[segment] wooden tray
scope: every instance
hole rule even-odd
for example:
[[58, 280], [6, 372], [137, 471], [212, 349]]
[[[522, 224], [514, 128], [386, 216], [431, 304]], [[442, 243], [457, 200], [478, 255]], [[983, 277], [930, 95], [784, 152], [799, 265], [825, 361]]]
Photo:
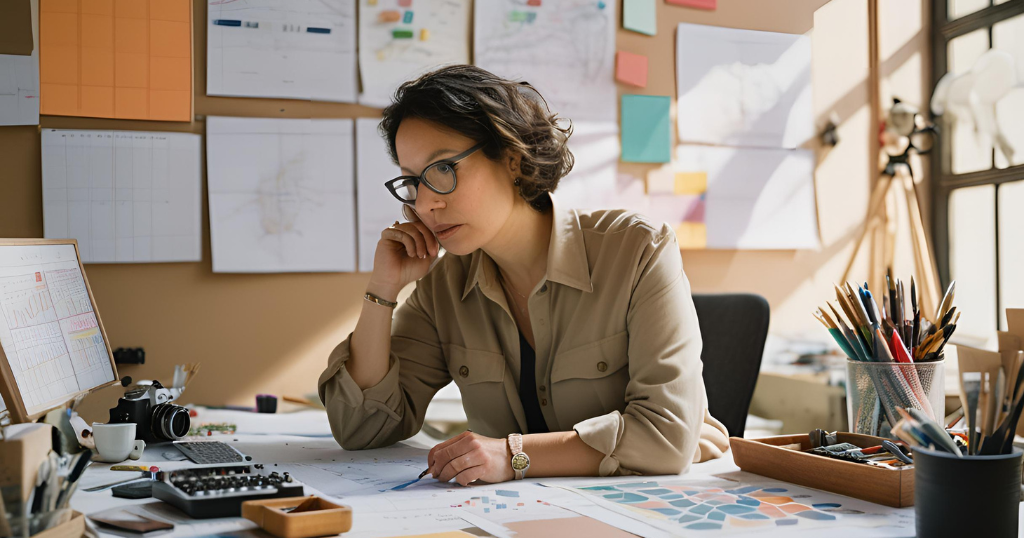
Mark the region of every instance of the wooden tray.
[[[890, 469], [833, 459], [781, 447], [799, 443], [802, 451], [811, 448], [809, 434], [803, 434], [754, 439], [746, 439], [734, 437], [730, 439], [735, 463], [745, 471], [809, 487], [823, 490], [897, 508], [912, 506], [914, 502], [914, 469], [912, 465], [897, 469]], [[884, 438], [841, 432], [837, 436], [838, 442], [850, 443], [862, 448], [879, 445]]]
[[[242, 516], [258, 524], [263, 530], [281, 538], [310, 538], [320, 536], [333, 536], [350, 530], [352, 523], [352, 510], [349, 506], [338, 505], [314, 496], [307, 497], [294, 497], [242, 502]], [[286, 512], [281, 508], [294, 507], [309, 503], [300, 510]]]

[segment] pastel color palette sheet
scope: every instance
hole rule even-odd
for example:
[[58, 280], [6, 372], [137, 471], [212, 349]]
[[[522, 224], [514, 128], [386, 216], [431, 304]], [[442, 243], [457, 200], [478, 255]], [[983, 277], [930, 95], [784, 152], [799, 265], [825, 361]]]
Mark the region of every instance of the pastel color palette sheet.
[[839, 521], [841, 517], [865, 515], [863, 511], [839, 502], [817, 502], [801, 488], [754, 484], [732, 483], [718, 487], [705, 485], [693, 485], [680, 481], [644, 481], [580, 487], [575, 489], [596, 500], [613, 503], [631, 512], [659, 522], [658, 527], [664, 529], [667, 525], [680, 531], [727, 531], [731, 529], [759, 528], [764, 530], [793, 526], [799, 527], [828, 525]]
[[192, 112], [192, 1], [186, 0], [42, 0], [40, 7], [40, 110], [41, 114], [167, 121], [190, 121]]

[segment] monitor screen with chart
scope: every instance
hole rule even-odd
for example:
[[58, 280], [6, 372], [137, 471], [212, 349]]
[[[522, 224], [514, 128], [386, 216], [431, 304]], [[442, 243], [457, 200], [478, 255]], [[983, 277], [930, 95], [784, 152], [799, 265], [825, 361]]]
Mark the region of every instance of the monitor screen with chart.
[[0, 393], [15, 423], [29, 421], [81, 395], [116, 382], [117, 374], [110, 348], [73, 240], [0, 240]]

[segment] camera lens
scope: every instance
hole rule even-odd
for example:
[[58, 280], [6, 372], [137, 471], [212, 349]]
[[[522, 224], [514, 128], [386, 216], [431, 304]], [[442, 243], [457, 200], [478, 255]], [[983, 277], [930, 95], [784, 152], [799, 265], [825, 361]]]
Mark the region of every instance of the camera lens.
[[172, 440], [179, 439], [188, 434], [191, 424], [188, 410], [184, 407], [168, 403], [155, 406], [152, 411], [151, 424], [151, 429], [155, 438], [165, 440]]

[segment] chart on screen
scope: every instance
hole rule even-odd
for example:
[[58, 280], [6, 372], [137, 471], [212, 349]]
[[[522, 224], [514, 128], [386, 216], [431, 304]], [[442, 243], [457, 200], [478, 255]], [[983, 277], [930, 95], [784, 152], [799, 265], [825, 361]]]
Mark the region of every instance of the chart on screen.
[[28, 415], [62, 404], [70, 396], [113, 381], [115, 377], [102, 331], [72, 244], [22, 246], [0, 245], [0, 341]]

